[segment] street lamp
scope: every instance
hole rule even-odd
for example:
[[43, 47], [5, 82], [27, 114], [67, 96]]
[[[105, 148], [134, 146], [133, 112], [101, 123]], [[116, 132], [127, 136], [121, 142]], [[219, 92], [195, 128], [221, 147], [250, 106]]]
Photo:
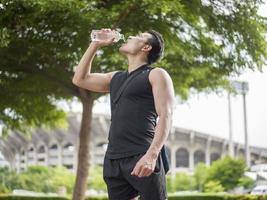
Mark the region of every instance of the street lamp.
[[231, 100], [231, 95], [229, 90], [228, 95], [228, 119], [229, 123], [228, 121], [229, 125], [229, 146], [228, 151], [229, 149], [229, 155], [233, 158], [234, 158], [234, 154], [233, 139], [232, 123], [232, 115]]
[[238, 81], [233, 81], [231, 84], [233, 88], [238, 94], [242, 94], [243, 98], [243, 103], [244, 121], [244, 125], [245, 143], [245, 156], [246, 166], [249, 167], [250, 167], [250, 154], [248, 140], [247, 122], [247, 118], [246, 101], [246, 94], [247, 94], [249, 90], [248, 83], [243, 81], [242, 82]]

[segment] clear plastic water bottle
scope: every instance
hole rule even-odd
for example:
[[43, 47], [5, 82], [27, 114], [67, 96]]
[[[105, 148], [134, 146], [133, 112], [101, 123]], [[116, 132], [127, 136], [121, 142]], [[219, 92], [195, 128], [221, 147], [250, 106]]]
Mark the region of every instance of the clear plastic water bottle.
[[91, 35], [91, 41], [97, 41], [106, 40], [110, 39], [114, 37], [114, 42], [118, 42], [121, 38], [124, 42], [125, 41], [124, 37], [125, 36], [118, 31], [120, 30], [113, 30], [110, 32], [104, 32], [100, 33], [101, 30], [92, 30]]

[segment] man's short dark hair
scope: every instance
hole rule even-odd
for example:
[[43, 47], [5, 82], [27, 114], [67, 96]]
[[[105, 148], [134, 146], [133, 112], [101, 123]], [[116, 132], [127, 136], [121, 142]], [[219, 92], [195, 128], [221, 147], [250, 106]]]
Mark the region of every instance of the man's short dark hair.
[[162, 35], [158, 32], [153, 30], [149, 31], [146, 32], [152, 35], [152, 37], [148, 39], [148, 44], [152, 46], [152, 48], [149, 53], [148, 56], [148, 63], [150, 64], [154, 63], [159, 60], [162, 56], [164, 52], [164, 43]]

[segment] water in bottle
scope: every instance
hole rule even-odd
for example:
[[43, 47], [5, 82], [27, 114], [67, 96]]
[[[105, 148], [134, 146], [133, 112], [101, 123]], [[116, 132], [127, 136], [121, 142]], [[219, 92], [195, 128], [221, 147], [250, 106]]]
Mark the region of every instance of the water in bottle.
[[101, 30], [92, 30], [91, 35], [91, 41], [96, 41], [107, 40], [114, 37], [114, 42], [118, 42], [121, 38], [124, 42], [125, 41], [124, 36], [125, 35], [121, 34], [118, 30], [113, 30], [110, 32], [104, 32], [100, 33]]

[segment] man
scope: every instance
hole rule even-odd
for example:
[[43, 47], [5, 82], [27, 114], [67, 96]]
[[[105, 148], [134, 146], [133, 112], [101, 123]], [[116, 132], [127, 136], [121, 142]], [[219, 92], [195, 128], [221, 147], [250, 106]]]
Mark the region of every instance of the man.
[[[167, 199], [165, 173], [160, 152], [166, 140], [171, 127], [174, 102], [174, 93], [172, 81], [168, 74], [164, 69], [150, 67], [151, 64], [159, 60], [163, 53], [164, 47], [164, 43], [161, 35], [155, 31], [141, 33], [136, 36], [130, 36], [124, 44], [119, 49], [120, 53], [127, 57], [128, 61], [128, 69], [126, 72], [120, 71], [105, 73], [91, 73], [91, 69], [92, 61], [98, 49], [111, 44], [113, 39], [91, 42], [87, 50], [79, 63], [73, 78], [73, 83], [78, 86], [96, 92], [110, 92], [111, 104], [111, 124], [109, 134], [109, 142], [104, 161], [104, 179], [107, 185], [109, 198], [111, 200], [135, 200], [139, 194], [142, 200], [163, 200]], [[104, 34], [113, 30], [103, 28], [99, 34]], [[159, 119], [157, 123], [157, 116]]]

